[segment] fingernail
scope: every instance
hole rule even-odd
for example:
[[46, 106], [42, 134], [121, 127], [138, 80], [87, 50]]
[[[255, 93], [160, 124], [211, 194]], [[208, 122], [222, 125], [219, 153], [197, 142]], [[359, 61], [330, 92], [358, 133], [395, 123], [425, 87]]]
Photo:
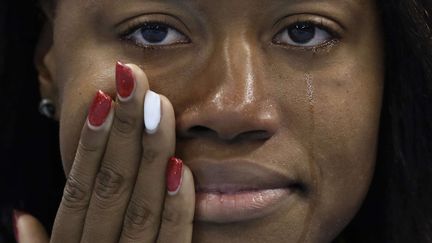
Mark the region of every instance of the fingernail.
[[146, 93], [144, 105], [144, 122], [147, 134], [153, 134], [156, 132], [160, 122], [161, 118], [161, 103], [160, 96], [156, 93], [152, 91], [148, 90]]
[[102, 125], [106, 119], [110, 111], [111, 107], [112, 100], [110, 96], [107, 95], [100, 90], [99, 90], [94, 98], [93, 103], [92, 103], [89, 111], [88, 120], [90, 125], [94, 127], [98, 127]]
[[182, 160], [175, 157], [171, 157], [169, 160], [166, 173], [166, 178], [167, 190], [169, 195], [176, 195], [179, 190], [181, 184], [182, 176], [182, 166], [183, 164]]
[[15, 238], [16, 241], [19, 242], [19, 237], [17, 224], [19, 217], [23, 215], [24, 213], [18, 210], [14, 209], [13, 212], [13, 220], [12, 218], [13, 224], [13, 230]]
[[135, 80], [131, 68], [120, 62], [117, 62], [116, 67], [116, 86], [119, 97], [122, 101], [130, 97], [134, 89], [135, 85]]

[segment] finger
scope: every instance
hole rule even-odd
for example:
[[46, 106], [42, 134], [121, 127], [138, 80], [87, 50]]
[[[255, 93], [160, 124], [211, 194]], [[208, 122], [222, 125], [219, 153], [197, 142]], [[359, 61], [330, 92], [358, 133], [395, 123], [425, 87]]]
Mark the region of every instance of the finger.
[[36, 218], [29, 214], [25, 213], [21, 211], [14, 210], [14, 218], [16, 230], [16, 238], [17, 242], [22, 243], [48, 243], [49, 241], [48, 235], [45, 230], [43, 226]]
[[[146, 122], [146, 129], [150, 130], [150, 134], [145, 133], [142, 140], [143, 152], [136, 185], [125, 216], [121, 238], [120, 242], [155, 242], [160, 223], [161, 213], [165, 195], [165, 173], [168, 160], [174, 154], [175, 144], [175, 120], [173, 107], [166, 97], [158, 94], [153, 103], [151, 97], [146, 97], [146, 109], [145, 113], [148, 117], [144, 119], [152, 120], [147, 109], [155, 108], [151, 104], [160, 102], [162, 114], [160, 124], [155, 126], [158, 122], [152, 123]], [[155, 95], [155, 93], [149, 93], [146, 95]], [[160, 96], [160, 101], [156, 98]]]
[[[162, 220], [157, 242], [162, 243], [178, 242], [179, 243], [191, 243], [192, 241], [193, 222], [195, 206], [195, 193], [193, 177], [190, 169], [186, 166], [182, 166], [183, 168], [181, 171], [182, 177], [179, 179], [178, 192], [172, 196], [169, 191], [167, 194], [162, 215]], [[168, 185], [173, 184], [173, 181], [167, 183]], [[176, 178], [174, 178], [174, 185], [176, 185]], [[168, 166], [168, 175], [170, 166]], [[171, 176], [167, 175], [168, 179]]]
[[98, 174], [96, 178], [93, 192], [86, 218], [85, 226], [82, 239], [83, 242], [102, 242], [106, 243], [118, 241], [123, 223], [124, 214], [126, 209], [135, 183], [141, 155], [141, 142], [143, 126], [143, 106], [145, 93], [148, 89], [148, 82], [146, 76], [142, 70], [135, 65], [130, 64], [126, 65], [118, 63], [116, 68], [117, 100], [115, 107], [114, 118], [112, 127], [106, 149]]
[[113, 119], [112, 99], [100, 91], [96, 95], [91, 106], [88, 118], [82, 129], [79, 143], [72, 167], [67, 179], [63, 194], [62, 200], [57, 213], [52, 233], [52, 238], [53, 242], [75, 243], [80, 241], [84, 223], [94, 182], [106, 144]]

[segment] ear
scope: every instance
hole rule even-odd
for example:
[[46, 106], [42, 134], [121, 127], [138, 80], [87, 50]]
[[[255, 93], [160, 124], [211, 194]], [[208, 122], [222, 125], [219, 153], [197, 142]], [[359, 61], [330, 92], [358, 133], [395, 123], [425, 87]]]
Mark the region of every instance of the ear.
[[55, 114], [55, 119], [58, 120], [59, 116], [59, 109], [58, 88], [57, 84], [54, 79], [55, 75], [56, 65], [53, 54], [53, 36], [52, 25], [50, 21], [46, 21], [43, 28], [42, 28], [36, 48], [34, 60], [35, 66], [38, 74], [39, 88], [40, 94], [42, 99], [48, 99], [52, 101], [56, 111]]

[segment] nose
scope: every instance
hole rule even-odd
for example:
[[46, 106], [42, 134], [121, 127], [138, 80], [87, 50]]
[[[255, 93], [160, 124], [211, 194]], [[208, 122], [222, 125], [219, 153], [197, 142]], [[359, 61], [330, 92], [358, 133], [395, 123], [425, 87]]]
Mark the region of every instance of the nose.
[[177, 130], [180, 137], [209, 137], [224, 140], [231, 140], [240, 139], [255, 140], [268, 139], [276, 133], [280, 123], [276, 102], [266, 91], [265, 71], [261, 63], [259, 53], [253, 51], [260, 48], [252, 48], [252, 44], [243, 39], [233, 39], [225, 38], [218, 47], [214, 48], [205, 69], [199, 77], [202, 85], [200, 94], [196, 94], [181, 113], [177, 115]]

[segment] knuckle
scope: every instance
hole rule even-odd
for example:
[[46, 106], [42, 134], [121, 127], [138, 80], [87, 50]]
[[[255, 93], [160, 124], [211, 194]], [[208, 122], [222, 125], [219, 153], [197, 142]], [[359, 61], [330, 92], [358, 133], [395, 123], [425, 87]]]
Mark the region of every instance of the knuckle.
[[84, 158], [91, 154], [97, 153], [99, 150], [99, 146], [98, 146], [95, 144], [90, 143], [80, 140], [79, 143], [78, 148], [76, 153], [77, 153], [76, 157], [79, 158]]
[[150, 204], [143, 202], [138, 202], [131, 200], [125, 215], [123, 232], [126, 237], [131, 238], [137, 237], [140, 233], [149, 228], [156, 227], [154, 215], [148, 205]]
[[121, 108], [118, 108], [115, 113], [115, 119], [113, 125], [114, 131], [118, 131], [117, 132], [120, 136], [123, 135], [127, 136], [131, 134], [136, 131], [138, 123], [137, 121], [138, 119], [125, 110]]
[[184, 214], [180, 211], [172, 208], [172, 207], [164, 208], [162, 215], [162, 221], [169, 224], [170, 225], [180, 225], [186, 223], [187, 223], [188, 220], [186, 219]]
[[87, 206], [90, 196], [90, 186], [85, 184], [81, 182], [73, 175], [69, 175], [69, 176], [66, 182], [63, 195], [63, 199], [62, 203], [66, 208], [79, 211], [80, 210], [84, 210]]
[[102, 166], [99, 171], [96, 179], [95, 186], [94, 190], [96, 195], [100, 201], [105, 203], [109, 202], [113, 202], [121, 196], [122, 191], [125, 186], [125, 177], [120, 173], [106, 166]]
[[144, 147], [142, 153], [142, 158], [144, 163], [151, 163], [156, 160], [156, 159], [159, 155], [160, 151], [159, 153], [156, 149], [149, 147]]

